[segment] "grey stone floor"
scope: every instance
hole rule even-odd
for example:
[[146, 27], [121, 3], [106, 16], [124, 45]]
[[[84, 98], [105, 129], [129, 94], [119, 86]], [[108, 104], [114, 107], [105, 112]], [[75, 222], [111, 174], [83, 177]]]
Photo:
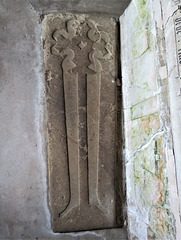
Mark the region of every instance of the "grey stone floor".
[[115, 240], [122, 239], [127, 240], [125, 230], [121, 229], [116, 229], [91, 232], [87, 232], [67, 234], [54, 234], [51, 229], [50, 216], [50, 212], [48, 207], [47, 192], [46, 132], [45, 115], [45, 96], [43, 66], [43, 58], [41, 36], [40, 14], [56, 11], [94, 12], [119, 17], [128, 4], [127, 1], [108, 0], [102, 1], [49, 1], [32, 0], [28, 1], [24, 0], [0, 0], [0, 83], [0, 158], [0, 239], [55, 239], [68, 240], [75, 239], [79, 240], [90, 239], [94, 240], [98, 239]]

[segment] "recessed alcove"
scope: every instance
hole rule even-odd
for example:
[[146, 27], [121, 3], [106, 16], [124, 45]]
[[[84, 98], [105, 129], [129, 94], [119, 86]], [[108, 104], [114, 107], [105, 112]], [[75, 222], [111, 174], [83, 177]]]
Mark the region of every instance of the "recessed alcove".
[[[180, 173], [181, 169], [180, 158], [181, 153], [180, 142], [181, 131], [180, 124], [181, 101], [180, 92], [180, 44], [181, 40], [180, 25], [180, 0], [135, 0], [131, 1], [121, 0], [94, 0], [66, 0], [16, 0], [1, 0], [0, 5], [1, 56], [0, 113], [1, 124], [0, 129], [1, 136], [0, 145], [0, 239], [41, 239], [86, 240], [164, 239], [181, 239], [180, 213], [181, 189]], [[86, 203], [95, 207], [74, 208], [74, 219], [79, 218], [82, 225], [73, 225], [67, 213], [74, 205], [82, 207]], [[58, 141], [62, 143], [56, 156], [56, 145], [51, 160], [50, 145]], [[64, 162], [56, 166], [56, 160], [61, 158]], [[109, 51], [113, 55], [117, 56], [117, 60], [110, 58]], [[96, 36], [87, 33], [94, 28]], [[81, 137], [78, 151], [76, 140]], [[76, 174], [70, 175], [71, 169], [76, 169]], [[55, 26], [50, 24], [50, 18], [55, 22]], [[78, 35], [73, 39], [75, 28]], [[82, 222], [89, 217], [94, 220]], [[51, 127], [58, 124], [56, 131]], [[73, 137], [66, 142], [66, 136]], [[59, 107], [58, 111], [54, 110], [53, 106]], [[74, 83], [66, 85], [68, 80]], [[98, 157], [98, 151], [101, 158], [100, 163]], [[73, 167], [79, 163], [80, 168]], [[84, 108], [88, 109], [89, 117]], [[85, 74], [87, 82], [83, 81]], [[68, 152], [71, 158], [66, 158]], [[58, 97], [54, 103], [52, 99]], [[63, 79], [67, 80], [64, 86]], [[71, 202], [70, 196], [75, 200]], [[80, 198], [83, 205], [79, 204]], [[93, 165], [89, 169], [88, 164]], [[63, 216], [67, 222], [63, 222]]]

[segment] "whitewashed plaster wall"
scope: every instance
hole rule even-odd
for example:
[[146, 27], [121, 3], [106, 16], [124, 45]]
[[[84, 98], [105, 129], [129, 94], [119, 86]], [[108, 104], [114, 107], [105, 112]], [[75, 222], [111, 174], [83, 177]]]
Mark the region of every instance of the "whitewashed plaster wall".
[[[175, 174], [177, 182], [177, 188], [173, 189], [172, 206], [174, 206], [178, 203], [175, 201], [179, 201], [179, 210], [174, 209], [174, 211], [179, 211], [179, 216], [181, 216], [181, 211], [180, 213], [181, 207], [181, 138], [180, 140], [181, 132], [181, 73], [181, 60], [180, 56], [181, 42], [181, 30], [180, 32], [181, 24], [181, 10], [179, 9], [181, 5], [181, 1], [176, 0], [174, 1], [169, 1], [163, 2], [163, 25], [165, 30], [166, 48], [166, 56], [168, 71], [169, 90], [171, 118], [172, 128], [174, 147], [174, 156], [171, 156], [172, 160], [175, 164], [172, 164], [173, 167], [175, 165]], [[181, 229], [178, 224], [177, 230], [178, 228], [180, 238], [181, 240]], [[177, 198], [177, 194], [179, 195], [179, 199]]]
[[181, 188], [179, 173], [181, 169], [181, 145], [180, 138], [181, 134], [180, 121], [180, 80], [178, 70], [177, 55], [177, 51], [173, 18], [174, 18], [174, 13], [178, 8], [179, 1], [159, 0], [132, 0], [130, 5], [120, 19], [121, 23], [121, 57], [122, 61], [124, 114], [125, 142], [126, 180], [127, 187], [128, 227], [129, 235], [130, 239], [134, 239], [145, 240], [150, 239], [177, 240], [181, 239], [181, 234], [179, 196], [181, 192]]

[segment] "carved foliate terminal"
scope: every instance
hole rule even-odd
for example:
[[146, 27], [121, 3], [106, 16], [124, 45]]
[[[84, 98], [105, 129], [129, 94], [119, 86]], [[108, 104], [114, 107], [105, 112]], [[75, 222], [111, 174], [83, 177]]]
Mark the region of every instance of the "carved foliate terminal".
[[116, 142], [116, 107], [117, 103], [116, 92], [117, 66], [116, 45], [117, 33], [115, 20], [110, 18], [86, 15], [60, 14], [51, 14], [44, 17], [43, 24], [42, 23], [46, 87], [47, 125], [49, 193], [49, 199], [52, 216], [52, 225], [55, 232], [64, 232], [108, 228], [116, 227], [116, 205], [115, 182]]

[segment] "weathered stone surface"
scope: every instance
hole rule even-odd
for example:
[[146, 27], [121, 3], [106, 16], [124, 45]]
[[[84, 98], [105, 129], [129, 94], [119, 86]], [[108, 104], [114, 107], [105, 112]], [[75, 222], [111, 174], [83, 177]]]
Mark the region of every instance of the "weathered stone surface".
[[[45, 121], [43, 62], [41, 36], [41, 24], [40, 15], [45, 13], [65, 11], [82, 12], [93, 12], [98, 14], [120, 15], [123, 1], [107, 1], [103, 0], [93, 1], [82, 0], [78, 1], [18, 0], [1, 0], [0, 4], [1, 58], [1, 76], [0, 96], [1, 102], [0, 113], [1, 123], [0, 130], [1, 134], [0, 151], [0, 185], [0, 239], [30, 239], [95, 240], [126, 239], [125, 229], [114, 229], [73, 233], [54, 234], [51, 228], [50, 214], [47, 202], [47, 172], [46, 143], [45, 138], [46, 134]], [[164, 182], [161, 174], [159, 179], [154, 174], [155, 170], [154, 151], [154, 141], [145, 141], [150, 145], [141, 151], [140, 147], [145, 140], [150, 139], [163, 124], [158, 125], [158, 119], [161, 123], [170, 116], [168, 111], [166, 117], [160, 116], [163, 105], [159, 105], [158, 111], [154, 108], [151, 121], [155, 122], [155, 126], [149, 124], [149, 118], [141, 108], [145, 108], [144, 101], [132, 105], [125, 106], [125, 119], [130, 116], [127, 127], [132, 124], [134, 132], [140, 134], [140, 139], [129, 131], [127, 140], [131, 142], [130, 149], [137, 152], [135, 158], [135, 192], [134, 185], [129, 188], [132, 183], [133, 171], [132, 160], [126, 167], [128, 192], [132, 190], [133, 194], [131, 200], [128, 194], [128, 219], [133, 239], [181, 239], [180, 214], [178, 193], [180, 195], [180, 157], [181, 153], [180, 142], [180, 113], [181, 99], [178, 93], [180, 82], [178, 76], [176, 42], [175, 35], [174, 14], [181, 2], [180, 0], [150, 0], [153, 4], [150, 9], [157, 27], [157, 33], [151, 27], [153, 35], [161, 41], [166, 39], [167, 65], [158, 66], [155, 73], [160, 75], [159, 80], [167, 85], [167, 74], [169, 81], [169, 86], [173, 137], [174, 141], [174, 152], [170, 143], [171, 137], [162, 136], [163, 142], [159, 142], [159, 149], [165, 152], [167, 169], [162, 165], [161, 173], [168, 173], [168, 187]], [[148, 12], [143, 3], [146, 1], [134, 1], [131, 6], [135, 5], [139, 16], [135, 22], [134, 14], [128, 14], [125, 23], [125, 36], [130, 36], [133, 29], [139, 26], [138, 34], [122, 43], [125, 56], [132, 56], [132, 52], [129, 48], [129, 43], [137, 48], [133, 48], [134, 59], [153, 49], [146, 49], [151, 44], [146, 38], [150, 36], [140, 22]], [[142, 66], [147, 70], [135, 79], [138, 83], [141, 77], [144, 83], [150, 79], [150, 67], [155, 71], [145, 57], [136, 64]], [[171, 198], [167, 208], [157, 206], [159, 195], [166, 193], [166, 199]], [[170, 234], [174, 231], [170, 223], [174, 213], [177, 237]], [[133, 63], [128, 61], [128, 65], [124, 64], [123, 73], [127, 73], [126, 66], [130, 69]], [[145, 89], [141, 86], [143, 93], [149, 93], [152, 101], [152, 90]], [[145, 179], [147, 194], [142, 194]], [[165, 57], [164, 47], [161, 54], [158, 50], [157, 55]], [[138, 67], [135, 74], [138, 75], [142, 68]], [[148, 210], [150, 205], [156, 202], [156, 206]], [[163, 185], [169, 191], [169, 197], [164, 190]], [[165, 158], [159, 153], [163, 163]], [[139, 201], [148, 203], [143, 206]], [[125, 93], [129, 93], [129, 89], [124, 89]], [[135, 23], [134, 27], [130, 23], [131, 21]], [[147, 106], [148, 114], [151, 108]], [[145, 165], [150, 172], [145, 171]], [[139, 11], [142, 4], [143, 10]], [[138, 179], [143, 173], [143, 178]], [[145, 162], [141, 161], [144, 156]], [[129, 95], [134, 94], [133, 90]], [[165, 143], [170, 144], [169, 148]], [[131, 106], [133, 111], [129, 111]], [[169, 127], [166, 123], [167, 131]], [[151, 84], [156, 83], [152, 80]], [[156, 47], [159, 48], [159, 42]]]
[[[179, 230], [178, 213], [175, 212], [178, 207], [178, 201], [173, 200], [172, 194], [173, 190], [175, 197], [176, 178], [170, 177], [175, 175], [173, 168], [169, 167], [173, 161], [173, 157], [171, 154], [173, 147], [170, 124], [168, 89], [168, 81], [163, 23], [164, 15], [163, 17], [162, 1], [165, 8], [166, 6], [165, 1], [134, 0], [130, 5], [121, 18], [121, 31], [123, 86], [125, 141], [126, 175], [127, 190], [128, 224], [130, 239], [176, 239], [180, 239], [178, 234]], [[172, 64], [171, 72], [175, 70]], [[169, 48], [175, 49], [172, 44]], [[173, 3], [167, 6], [169, 9]], [[175, 205], [173, 209], [172, 201]], [[179, 91], [179, 84], [177, 88]], [[178, 229], [176, 230], [176, 224]]]
[[[0, 117], [1, 121], [0, 130], [0, 200], [0, 239], [42, 239], [77, 240], [94, 240], [127, 239], [126, 233], [126, 229], [112, 229], [71, 233], [53, 233], [51, 226], [51, 218], [48, 205], [47, 168], [46, 139], [45, 106], [45, 95], [42, 42], [41, 39], [41, 28], [40, 13], [34, 9], [26, 0], [0, 0], [0, 30], [1, 34], [0, 39], [1, 43], [0, 54], [1, 58], [0, 85]], [[52, 4], [51, 11], [57, 11], [54, 1], [42, 1], [48, 10]], [[110, 2], [107, 10], [111, 9], [112, 2]], [[69, 6], [76, 1], [70, 1]], [[87, 5], [83, 1], [82, 5]], [[91, 11], [95, 11], [93, 7]]]
[[45, 16], [42, 25], [46, 82], [46, 90], [48, 141], [48, 156], [50, 200], [53, 228], [55, 232], [61, 231], [61, 232], [107, 228], [116, 227], [116, 203], [114, 182], [115, 178], [114, 174], [116, 151], [116, 107], [117, 103], [116, 90], [117, 64], [116, 46], [117, 38], [116, 20], [109, 18], [86, 15], [60, 14], [52, 14]]

